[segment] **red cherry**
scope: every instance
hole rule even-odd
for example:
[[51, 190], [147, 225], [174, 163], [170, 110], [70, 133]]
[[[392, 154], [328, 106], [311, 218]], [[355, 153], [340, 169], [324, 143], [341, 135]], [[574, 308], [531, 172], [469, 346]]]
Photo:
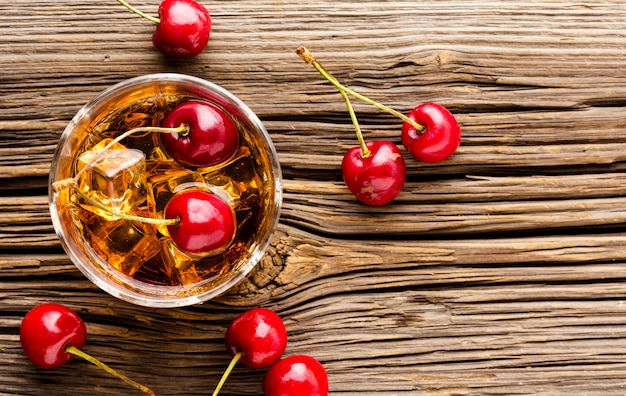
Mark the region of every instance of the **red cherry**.
[[394, 199], [401, 191], [405, 182], [406, 172], [404, 160], [400, 151], [396, 145], [388, 141], [371, 141], [366, 143], [366, 147], [371, 151], [369, 156], [363, 157], [361, 146], [351, 148], [345, 155], [342, 162], [342, 170], [344, 182], [357, 199], [366, 204], [376, 206], [385, 205]]
[[154, 392], [149, 388], [132, 380], [91, 356], [81, 350], [86, 340], [86, 326], [77, 313], [66, 306], [54, 303], [45, 303], [35, 307], [28, 312], [23, 319], [20, 328], [20, 342], [27, 357], [37, 366], [48, 369], [61, 367], [76, 355], [99, 367], [110, 374], [120, 379], [129, 385], [144, 392], [149, 395], [154, 396]]
[[286, 348], [287, 342], [287, 334], [285, 326], [280, 316], [270, 309], [264, 308], [254, 308], [242, 314], [233, 320], [226, 332], [225, 337], [225, 343], [228, 350], [234, 355], [241, 351], [242, 356], [240, 360], [242, 364], [249, 368], [262, 368], [267, 367], [280, 359]]
[[225, 336], [225, 344], [227, 349], [233, 356], [232, 360], [215, 389], [212, 396], [217, 396], [220, 390], [237, 362], [241, 361], [246, 367], [255, 369], [268, 367], [278, 361], [286, 349], [287, 341], [287, 333], [283, 322], [279, 315], [267, 308], [253, 308], [236, 317], [228, 327]]
[[181, 250], [191, 253], [207, 253], [219, 250], [227, 246], [233, 239], [235, 232], [235, 216], [233, 210], [224, 200], [212, 193], [200, 190], [185, 190], [174, 195], [166, 205], [165, 214], [165, 219], [179, 219], [178, 223], [167, 226], [171, 238]]
[[285, 358], [272, 365], [265, 375], [262, 384], [265, 396], [324, 396], [328, 395], [328, 379], [326, 371], [319, 361], [312, 357], [307, 355], [293, 355]]
[[78, 349], [82, 348], [86, 340], [86, 326], [78, 314], [69, 308], [59, 304], [47, 303], [35, 307], [24, 316], [20, 328], [20, 339], [22, 347], [27, 357], [36, 365], [43, 368], [58, 368], [72, 359], [73, 354], [66, 352], [67, 345], [71, 345]]
[[180, 58], [184, 58], [196, 56], [204, 50], [208, 43], [211, 29], [211, 20], [208, 10], [194, 0], [163, 0], [160, 5], [158, 11], [160, 21], [157, 26], [152, 38], [153, 44], [161, 53], [169, 57]]
[[454, 153], [460, 144], [461, 138], [461, 130], [457, 121], [450, 111], [440, 104], [430, 102], [419, 105], [408, 114], [408, 118], [425, 127], [424, 131], [420, 132], [408, 123], [404, 122], [402, 128], [402, 142], [405, 148], [418, 160], [425, 162], [438, 162], [446, 159]]
[[195, 167], [205, 167], [220, 163], [231, 157], [239, 147], [239, 134], [236, 126], [232, 119], [223, 111], [210, 103], [194, 100], [181, 103], [169, 112], [160, 125], [169, 128], [176, 128], [182, 124], [189, 125], [189, 130], [188, 134], [166, 133], [160, 135], [162, 144], [167, 152], [178, 162], [186, 166]]

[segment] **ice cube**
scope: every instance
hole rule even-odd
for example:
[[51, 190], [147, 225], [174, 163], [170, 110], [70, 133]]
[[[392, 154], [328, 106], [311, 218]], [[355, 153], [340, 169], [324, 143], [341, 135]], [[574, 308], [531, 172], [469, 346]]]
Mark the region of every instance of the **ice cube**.
[[160, 239], [161, 245], [161, 255], [165, 267], [164, 271], [170, 279], [172, 285], [192, 285], [197, 283], [206, 281], [228, 271], [231, 265], [230, 261], [225, 254], [212, 255], [208, 257], [204, 257], [188, 254], [180, 250], [172, 240], [168, 237], [163, 237]]
[[[140, 150], [129, 149], [118, 143], [103, 151], [103, 150], [113, 139], [105, 139], [89, 150], [80, 155], [76, 169], [80, 172], [83, 168], [88, 167], [86, 171], [79, 177], [78, 188], [99, 204], [114, 211], [128, 213], [146, 201], [146, 163], [144, 154]], [[110, 212], [87, 203], [83, 206], [108, 219], [117, 219]]]
[[[119, 270], [131, 276], [146, 262], [159, 253], [160, 247], [154, 226], [138, 221], [132, 221], [123, 219], [109, 220], [96, 214], [85, 212], [86, 216], [84, 220], [86, 235], [90, 241], [92, 247], [100, 257]], [[137, 216], [146, 217], [146, 211], [132, 210], [127, 214]]]
[[263, 179], [258, 171], [255, 160], [248, 147], [242, 146], [232, 158], [224, 164], [208, 168], [197, 169], [216, 194], [223, 193], [230, 196], [238, 225], [237, 240], [252, 240], [259, 228], [255, 226], [249, 226], [249, 224], [258, 224], [262, 215], [262, 211], [258, 209], [263, 206]]
[[263, 188], [263, 181], [256, 168], [254, 159], [248, 147], [242, 146], [230, 160], [223, 164], [217, 166], [206, 168], [200, 168], [198, 171], [209, 185], [217, 187], [230, 195], [234, 202], [234, 207], [249, 207], [257, 205]]

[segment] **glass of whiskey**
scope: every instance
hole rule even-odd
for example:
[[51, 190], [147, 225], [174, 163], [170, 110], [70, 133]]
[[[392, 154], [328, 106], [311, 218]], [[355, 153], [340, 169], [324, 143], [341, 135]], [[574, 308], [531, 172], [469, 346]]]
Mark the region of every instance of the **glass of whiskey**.
[[[164, 73], [145, 75], [121, 82], [107, 89], [79, 110], [63, 132], [53, 159], [50, 175], [49, 204], [53, 225], [68, 256], [85, 276], [106, 292], [127, 302], [150, 307], [177, 307], [197, 304], [225, 293], [249, 274], [265, 253], [278, 222], [282, 200], [281, 171], [276, 151], [268, 133], [259, 119], [243, 102], [226, 90], [206, 80], [182, 74]], [[164, 148], [158, 133], [148, 127], [159, 127], [166, 114], [185, 101], [204, 101], [223, 111], [235, 123], [239, 137], [239, 146], [229, 158], [211, 166], [193, 167], [179, 163]], [[211, 252], [186, 252], [169, 236], [167, 225], [140, 221], [140, 218], [163, 219], [166, 206], [175, 194], [189, 189], [206, 191], [219, 197], [231, 207], [235, 223], [234, 237], [225, 247]], [[139, 127], [139, 133], [124, 134]]]

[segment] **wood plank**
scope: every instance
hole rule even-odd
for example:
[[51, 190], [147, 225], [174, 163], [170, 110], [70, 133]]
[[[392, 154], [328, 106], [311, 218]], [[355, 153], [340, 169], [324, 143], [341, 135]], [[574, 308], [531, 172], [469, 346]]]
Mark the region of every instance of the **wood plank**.
[[[532, 389], [560, 390], [584, 385], [578, 380], [602, 372], [606, 381], [600, 390], [610, 391], [625, 368], [614, 361], [615, 355], [625, 350], [623, 327], [622, 285], [619, 270], [626, 258], [625, 237], [592, 238], [581, 236], [559, 241], [546, 238], [411, 244], [394, 246], [395, 256], [384, 246], [372, 246], [363, 241], [337, 243], [292, 229], [281, 235], [276, 248], [283, 258], [281, 272], [265, 279], [270, 281], [242, 299], [242, 292], [262, 277], [263, 265], [240, 289], [201, 307], [151, 311], [117, 301], [92, 286], [68, 267], [56, 273], [40, 269], [13, 279], [13, 290], [24, 290], [17, 294], [1, 291], [7, 312], [21, 312], [43, 296], [29, 291], [46, 290], [45, 295], [63, 298], [89, 320], [91, 339], [88, 350], [125, 368], [124, 361], [141, 361], [133, 375], [150, 383], [151, 372], [175, 376], [185, 372], [190, 392], [218, 379], [228, 357], [221, 347], [224, 325], [237, 311], [225, 305], [245, 307], [267, 302], [286, 319], [290, 337], [290, 353], [309, 353], [313, 349], [341, 385], [337, 392], [359, 393], [428, 391], [435, 382], [442, 392], [462, 387], [469, 395], [496, 393], [512, 381], [522, 381]], [[68, 394], [82, 394], [94, 380], [104, 387], [97, 392], [121, 392], [115, 380], [99, 377], [85, 363], [75, 362], [73, 368], [61, 368], [57, 374], [40, 372], [38, 376], [46, 382], [78, 370], [85, 375], [73, 380]], [[28, 375], [29, 368], [18, 348], [12, 347], [0, 359], [14, 376]], [[234, 378], [242, 392], [258, 392], [258, 376], [241, 369]], [[170, 382], [156, 384], [161, 394], [175, 393], [178, 385]], [[4, 323], [10, 335], [19, 324], [18, 319]], [[57, 255], [41, 265], [52, 266], [63, 263]], [[159, 343], [159, 349], [144, 348], [149, 343]], [[39, 288], [25, 286], [31, 282], [42, 283]], [[48, 382], [54, 395], [61, 392]], [[356, 375], [369, 381], [349, 380]], [[11, 337], [3, 341], [11, 346]]]
[[[623, 395], [626, 355], [624, 309], [626, 135], [625, 131], [626, 2], [517, 1], [342, 1], [242, 0], [208, 3], [215, 24], [208, 50], [194, 60], [170, 61], [160, 56], [149, 42], [154, 27], [115, 2], [17, 0], [0, 3], [0, 248], [0, 395], [130, 395], [126, 385], [78, 359], [57, 370], [39, 370], [29, 363], [21, 351], [18, 334], [21, 317], [33, 306], [44, 301], [60, 301], [76, 309], [88, 324], [89, 336], [85, 350], [155, 390], [159, 394], [208, 395], [231, 358], [223, 347], [224, 330], [232, 318], [249, 307], [261, 305], [275, 309], [285, 320], [289, 334], [288, 354], [304, 353], [316, 356], [328, 370], [332, 395], [577, 395], [600, 396]], [[132, 76], [157, 72], [184, 72], [216, 82], [239, 96], [262, 118], [276, 146], [285, 178], [282, 218], [270, 249], [251, 276], [226, 295], [198, 306], [174, 309], [149, 309], [121, 302], [95, 287], [71, 264], [52, 228], [47, 201], [47, 179], [54, 150], [62, 131], [80, 107], [109, 86]], [[404, 113], [423, 101], [437, 101], [451, 108], [463, 128], [463, 145], [447, 162], [427, 164], [415, 162], [404, 152], [408, 171], [405, 189], [393, 204], [377, 209], [356, 203], [342, 182], [340, 164], [343, 153], [357, 142], [344, 104], [335, 89], [293, 52], [304, 44], [345, 84]], [[389, 139], [400, 146], [399, 121], [355, 100], [355, 108], [367, 139]], [[222, 395], [260, 395], [263, 371], [237, 367], [223, 390]], [[158, 1], [132, 0], [137, 7], [156, 15]]]

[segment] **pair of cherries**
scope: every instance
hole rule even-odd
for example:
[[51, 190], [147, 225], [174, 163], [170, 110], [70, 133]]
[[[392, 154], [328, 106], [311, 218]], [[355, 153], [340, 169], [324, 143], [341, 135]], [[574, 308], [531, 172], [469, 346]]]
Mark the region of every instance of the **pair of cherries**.
[[457, 121], [450, 111], [440, 104], [431, 102], [418, 105], [407, 116], [382, 104], [368, 98], [344, 86], [321, 65], [306, 48], [300, 47], [295, 51], [303, 60], [316, 68], [320, 74], [338, 89], [345, 101], [359, 141], [360, 145], [347, 151], [342, 161], [342, 176], [348, 188], [359, 201], [372, 206], [382, 206], [396, 198], [403, 188], [406, 177], [406, 166], [401, 151], [393, 142], [385, 140], [368, 142], [364, 141], [359, 125], [348, 95], [352, 96], [374, 106], [403, 120], [401, 140], [404, 147], [417, 161], [430, 162], [437, 162], [445, 160], [455, 152], [461, 142], [461, 130]]
[[[103, 158], [108, 150], [127, 137], [140, 132], [160, 132], [161, 143], [163, 147], [175, 161], [191, 169], [202, 167], [209, 167], [226, 161], [233, 156], [239, 147], [240, 139], [238, 128], [228, 114], [218, 107], [208, 102], [197, 100], [189, 100], [179, 104], [170, 111], [163, 120], [160, 127], [139, 127], [125, 132], [114, 139], [95, 155], [87, 165], [72, 178], [55, 183], [53, 187], [75, 185], [83, 173], [95, 163]], [[176, 193], [166, 205], [163, 219], [152, 219], [129, 215], [118, 212], [95, 201], [80, 189], [76, 189], [77, 193], [90, 204], [114, 216], [132, 221], [139, 221], [166, 225], [171, 238], [182, 251], [194, 254], [211, 253], [225, 248], [234, 238], [236, 231], [236, 223], [234, 211], [229, 204], [217, 195], [205, 190], [187, 189]]]
[[217, 396], [223, 384], [237, 362], [241, 362], [244, 366], [254, 369], [269, 368], [265, 374], [262, 383], [263, 391], [266, 396], [328, 396], [328, 379], [327, 374], [322, 364], [312, 356], [301, 354], [282, 358], [287, 345], [287, 333], [284, 323], [278, 314], [269, 309], [260, 307], [249, 310], [236, 317], [228, 327], [225, 336], [225, 344], [227, 349], [233, 356], [232, 360], [217, 386], [212, 396]]
[[[190, 168], [211, 166], [225, 161], [234, 155], [239, 146], [240, 139], [238, 130], [232, 119], [223, 111], [210, 103], [191, 99], [178, 105], [162, 121], [161, 126], [167, 129], [174, 129], [182, 125], [187, 127], [184, 132], [164, 133], [160, 135], [161, 143], [167, 152], [178, 162]], [[228, 245], [235, 235], [236, 223], [233, 209], [221, 198], [210, 192], [198, 190], [183, 190], [173, 196], [166, 206], [164, 215], [165, 219], [180, 219], [177, 223], [168, 226], [169, 235], [181, 250], [192, 253], [204, 253], [219, 250]]]
[[118, 0], [118, 2], [130, 9], [130, 10], [156, 24], [156, 28], [152, 38], [153, 46], [164, 55], [174, 58], [187, 58], [195, 56], [202, 52], [208, 44], [212, 24], [210, 15], [206, 8], [194, 0], [163, 0], [158, 9], [159, 18], [150, 16], [137, 9], [124, 0]]
[[[328, 396], [328, 379], [324, 367], [313, 357], [306, 355], [295, 355], [282, 358], [287, 344], [287, 333], [282, 319], [273, 311], [266, 308], [255, 308], [241, 314], [230, 323], [225, 336], [226, 347], [233, 355], [233, 359], [212, 396], [217, 395], [228, 375], [238, 360], [248, 368], [269, 368], [263, 379], [263, 389], [266, 396]], [[67, 363], [75, 356], [81, 357], [147, 394], [155, 395], [151, 389], [132, 380], [82, 351], [87, 333], [85, 324], [77, 313], [64, 305], [53, 303], [45, 303], [35, 307], [26, 314], [20, 326], [20, 342], [27, 357], [37, 366], [48, 369], [57, 368]]]

